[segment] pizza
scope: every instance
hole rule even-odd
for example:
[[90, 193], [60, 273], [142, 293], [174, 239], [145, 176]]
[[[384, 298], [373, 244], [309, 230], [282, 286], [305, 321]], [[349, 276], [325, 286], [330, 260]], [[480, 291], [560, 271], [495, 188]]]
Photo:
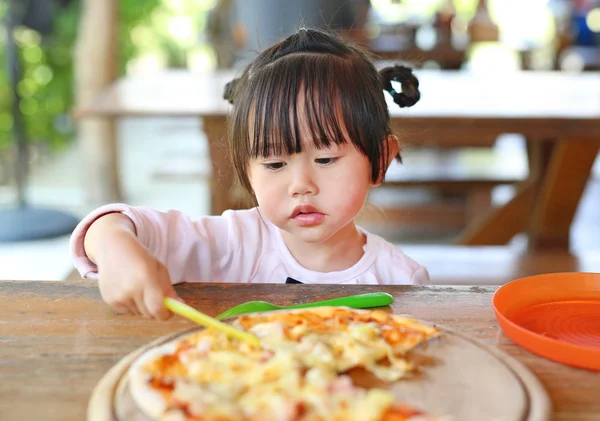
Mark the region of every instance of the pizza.
[[260, 338], [260, 347], [247, 344], [210, 329], [200, 330], [148, 351], [135, 361], [129, 371], [129, 388], [136, 405], [151, 419], [175, 421], [326, 421], [411, 421], [440, 420], [404, 402], [397, 402], [394, 395], [383, 386], [369, 387], [355, 384], [353, 373], [363, 370], [383, 385], [409, 378], [418, 367], [408, 358], [410, 351], [440, 334], [439, 329], [408, 318], [389, 314], [381, 310], [368, 311], [337, 307], [320, 307], [309, 309], [242, 315], [231, 323], [238, 328], [250, 332]]

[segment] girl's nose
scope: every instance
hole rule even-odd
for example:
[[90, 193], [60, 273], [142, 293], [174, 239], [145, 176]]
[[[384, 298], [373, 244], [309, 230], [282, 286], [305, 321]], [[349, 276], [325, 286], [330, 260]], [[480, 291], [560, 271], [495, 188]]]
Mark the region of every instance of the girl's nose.
[[310, 194], [311, 195], [315, 195], [319, 192], [314, 175], [313, 171], [310, 165], [297, 165], [292, 171], [292, 176], [289, 187], [289, 195], [292, 197]]

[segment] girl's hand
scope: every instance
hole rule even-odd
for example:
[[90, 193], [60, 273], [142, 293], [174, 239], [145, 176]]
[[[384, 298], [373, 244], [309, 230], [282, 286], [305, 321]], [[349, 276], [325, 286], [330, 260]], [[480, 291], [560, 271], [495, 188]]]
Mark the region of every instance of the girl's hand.
[[177, 295], [172, 285], [167, 268], [150, 253], [138, 240], [130, 220], [126, 216], [119, 214], [110, 214], [99, 219], [89, 228], [85, 241], [86, 253], [98, 266], [100, 292], [104, 301], [118, 313], [140, 314], [145, 317], [165, 320], [171, 317], [172, 313], [163, 306], [163, 297], [168, 296], [181, 301]]

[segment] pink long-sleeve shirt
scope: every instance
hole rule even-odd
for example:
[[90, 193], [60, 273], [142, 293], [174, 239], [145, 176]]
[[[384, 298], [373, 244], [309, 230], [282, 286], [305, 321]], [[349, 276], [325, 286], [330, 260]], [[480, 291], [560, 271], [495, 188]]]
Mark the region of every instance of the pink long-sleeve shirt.
[[173, 283], [190, 282], [284, 283], [288, 277], [306, 284], [429, 284], [429, 275], [425, 268], [407, 256], [398, 248], [378, 236], [362, 230], [366, 236], [363, 256], [356, 264], [344, 270], [324, 273], [306, 269], [294, 259], [284, 242], [280, 230], [263, 216], [258, 208], [225, 212], [220, 216], [208, 216], [193, 220], [180, 212], [174, 210], [163, 212], [144, 207], [132, 207], [122, 204], [112, 204], [97, 209], [85, 217], [76, 228], [71, 236], [70, 251], [76, 268], [83, 277], [98, 279], [97, 266], [89, 260], [84, 249], [84, 238], [89, 227], [98, 218], [109, 213], [119, 212], [129, 217], [135, 225], [139, 241], [166, 266]]

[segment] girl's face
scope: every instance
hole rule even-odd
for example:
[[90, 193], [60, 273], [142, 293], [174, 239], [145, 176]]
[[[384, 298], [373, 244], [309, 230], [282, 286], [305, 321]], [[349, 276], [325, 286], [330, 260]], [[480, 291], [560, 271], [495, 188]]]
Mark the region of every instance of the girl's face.
[[368, 158], [362, 154], [350, 143], [334, 144], [324, 149], [319, 149], [310, 141], [304, 141], [302, 152], [290, 155], [260, 157], [249, 162], [248, 171], [250, 182], [262, 212], [268, 219], [283, 231], [306, 243], [322, 243], [345, 230], [355, 230], [353, 222], [365, 202], [371, 182], [371, 168]]

